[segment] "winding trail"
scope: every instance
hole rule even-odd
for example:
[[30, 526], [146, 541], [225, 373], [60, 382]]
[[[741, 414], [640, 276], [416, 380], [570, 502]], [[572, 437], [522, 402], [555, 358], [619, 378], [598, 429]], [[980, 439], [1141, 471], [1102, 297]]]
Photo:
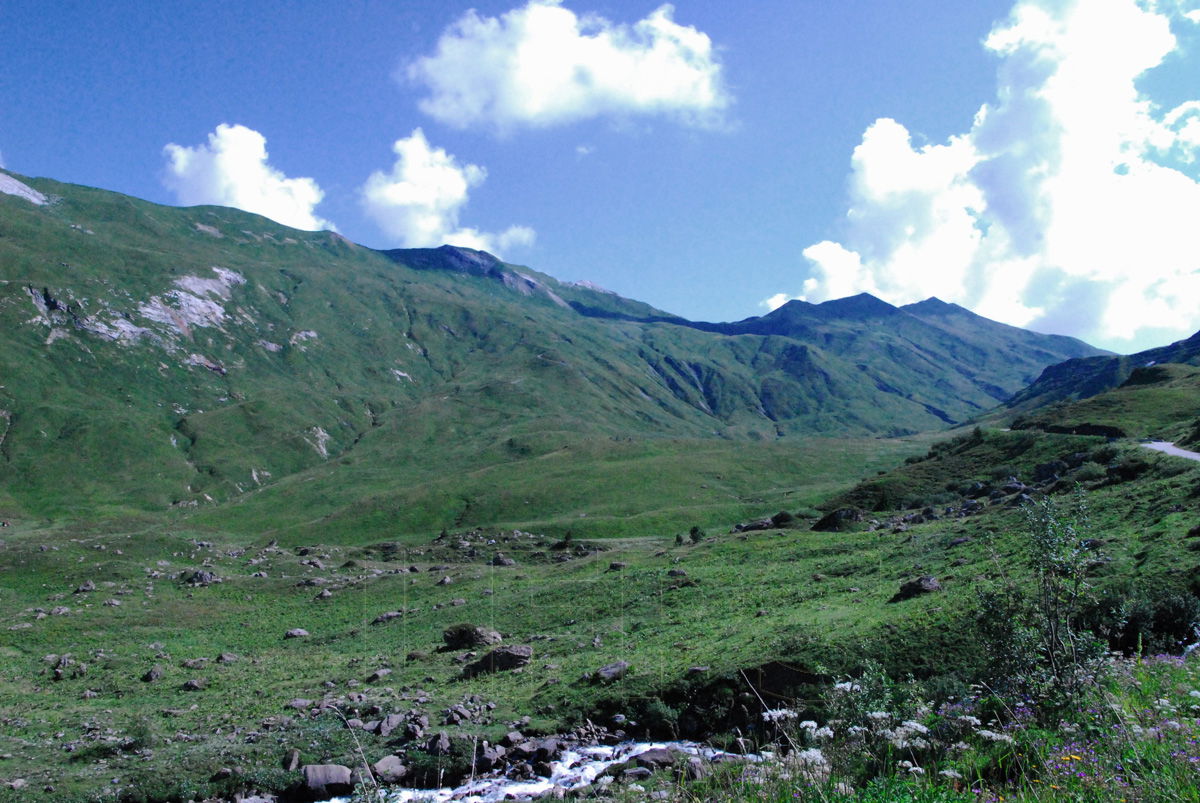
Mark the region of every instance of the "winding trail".
[[1196, 461], [1200, 461], [1200, 453], [1183, 449], [1176, 446], [1173, 443], [1164, 441], [1156, 441], [1148, 443], [1142, 444], [1143, 447], [1170, 455], [1182, 458]]

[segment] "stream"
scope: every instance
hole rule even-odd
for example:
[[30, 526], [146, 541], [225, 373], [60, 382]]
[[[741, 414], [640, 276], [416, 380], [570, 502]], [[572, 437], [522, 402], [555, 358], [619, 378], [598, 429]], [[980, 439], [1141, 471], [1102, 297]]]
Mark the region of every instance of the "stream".
[[[673, 741], [642, 743], [629, 742], [613, 746], [598, 745], [577, 747], [565, 750], [551, 763], [552, 775], [528, 780], [513, 780], [494, 773], [469, 781], [455, 788], [427, 789], [393, 788], [388, 790], [384, 799], [389, 803], [460, 801], [467, 803], [489, 803], [514, 798], [533, 798], [557, 787], [567, 792], [594, 784], [610, 766], [627, 761], [653, 749], [671, 749], [687, 755], [709, 760], [725, 757], [742, 761], [760, 761], [760, 756], [734, 755], [692, 742]], [[349, 803], [350, 797], [332, 798], [328, 803]]]

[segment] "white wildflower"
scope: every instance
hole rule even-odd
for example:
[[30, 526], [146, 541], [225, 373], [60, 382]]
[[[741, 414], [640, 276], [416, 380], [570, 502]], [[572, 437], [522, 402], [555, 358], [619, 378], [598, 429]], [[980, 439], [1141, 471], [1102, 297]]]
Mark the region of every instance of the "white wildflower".
[[815, 730], [812, 735], [814, 739], [821, 740], [826, 740], [834, 738], [834, 732], [828, 725]]
[[912, 732], [923, 734], [928, 734], [928, 728], [922, 724], [911, 720], [902, 722], [902, 726]]
[[875, 712], [870, 712], [866, 715], [868, 719], [877, 722], [881, 722], [890, 721], [892, 717], [890, 713], [882, 711], [873, 711]]
[[995, 742], [1011, 743], [1014, 741], [1011, 736], [986, 729], [982, 729], [976, 732], [981, 737], [987, 740]]
[[805, 730], [815, 731], [818, 726], [816, 722], [811, 720], [807, 720], [799, 723], [798, 728]]
[[770, 723], [781, 722], [796, 718], [798, 714], [796, 711], [788, 709], [768, 709], [761, 714], [764, 722]]
[[982, 723], [978, 718], [970, 715], [959, 715], [956, 719], [960, 722], [975, 728], [978, 728]]
[[958, 780], [964, 778], [961, 774], [954, 770], [950, 769], [940, 770], [939, 775], [941, 776], [950, 779]]
[[849, 681], [842, 682], [834, 683], [833, 689], [838, 692], [843, 693], [856, 693], [862, 690], [860, 685]]

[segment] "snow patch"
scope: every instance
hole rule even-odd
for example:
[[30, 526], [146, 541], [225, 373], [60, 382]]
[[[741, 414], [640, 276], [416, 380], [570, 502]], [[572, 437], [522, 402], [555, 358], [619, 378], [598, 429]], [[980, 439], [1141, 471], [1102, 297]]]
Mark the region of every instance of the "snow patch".
[[0, 193], [11, 195], [18, 197], [40, 206], [48, 203], [48, 197], [42, 193], [32, 188], [20, 181], [0, 171]]

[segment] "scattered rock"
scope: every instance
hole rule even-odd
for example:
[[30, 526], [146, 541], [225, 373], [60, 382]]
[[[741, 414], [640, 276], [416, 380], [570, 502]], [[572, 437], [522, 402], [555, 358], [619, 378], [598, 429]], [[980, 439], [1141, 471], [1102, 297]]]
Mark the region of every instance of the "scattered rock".
[[156, 665], [142, 675], [141, 680], [148, 683], [156, 681], [162, 678], [165, 673], [161, 666]]
[[202, 570], [197, 570], [192, 572], [184, 577], [184, 582], [189, 585], [196, 586], [207, 586], [220, 581], [212, 571]]
[[372, 771], [377, 780], [386, 784], [396, 784], [409, 772], [398, 756], [390, 755], [381, 759], [371, 766]]
[[443, 631], [443, 639], [448, 649], [467, 649], [498, 644], [502, 642], [502, 636], [498, 631], [481, 626], [465, 623], [450, 626]]
[[94, 592], [96, 589], [96, 584], [91, 580], [87, 580], [76, 588], [74, 592], [76, 594], [80, 594]]
[[328, 589], [324, 589], [314, 596], [314, 600], [324, 600], [329, 599], [333, 596], [332, 592]]
[[437, 581], [435, 585], [440, 586], [446, 586], [452, 584], [453, 580], [448, 576], [444, 576]]
[[307, 637], [310, 635], [309, 632], [301, 628], [294, 628], [286, 632], [284, 636], [285, 639], [291, 639]]
[[848, 508], [840, 508], [827, 514], [812, 526], [812, 530], [819, 532], [840, 532], [852, 529], [858, 524], [864, 521], [865, 515], [861, 509], [852, 507]]
[[667, 574], [668, 577], [687, 577], [688, 573], [682, 569], [675, 568], [668, 571]]
[[902, 584], [899, 591], [888, 601], [894, 603], [910, 599], [917, 596], [942, 590], [940, 583], [932, 576], [925, 575]]
[[207, 680], [203, 679], [190, 679], [181, 686], [184, 691], [200, 691], [206, 688], [208, 684]]
[[294, 747], [286, 751], [281, 761], [281, 768], [286, 771], [294, 771], [300, 768], [301, 764], [301, 754], [299, 750]]
[[619, 561], [614, 561], [609, 563], [608, 571], [619, 571], [624, 569], [627, 567], [627, 563]]
[[532, 648], [527, 645], [508, 645], [498, 647], [471, 664], [464, 666], [462, 674], [466, 677], [473, 677], [480, 674], [502, 671], [509, 671], [523, 667], [529, 664], [532, 656]]
[[390, 611], [378, 615], [372, 622], [373, 625], [382, 624], [395, 619], [403, 617], [404, 613], [401, 611]]
[[516, 561], [500, 552], [497, 552], [495, 556], [488, 563], [493, 566], [503, 567], [516, 566]]
[[239, 660], [237, 655], [229, 652], [222, 652], [217, 658], [217, 663], [226, 664], [235, 662]]
[[621, 660], [604, 666], [600, 668], [593, 673], [593, 679], [599, 682], [605, 683], [614, 681], [619, 679], [626, 675], [631, 666], [628, 662]]
[[367, 677], [367, 682], [374, 683], [379, 681], [391, 674], [392, 670], [388, 668], [381, 668], [376, 670]]

